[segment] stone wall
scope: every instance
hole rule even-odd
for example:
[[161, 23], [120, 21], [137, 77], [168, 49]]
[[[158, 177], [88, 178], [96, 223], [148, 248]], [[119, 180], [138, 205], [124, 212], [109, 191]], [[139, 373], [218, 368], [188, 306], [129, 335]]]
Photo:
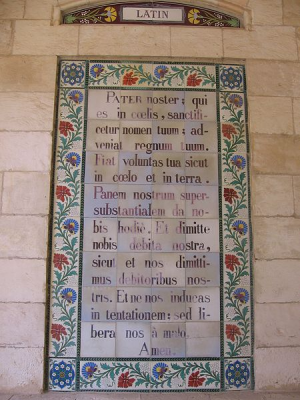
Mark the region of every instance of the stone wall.
[[43, 387], [47, 250], [50, 182], [51, 178], [56, 75], [58, 58], [74, 57], [79, 59], [87, 57], [147, 59], [151, 56], [169, 60], [229, 62], [245, 62], [247, 74], [251, 147], [252, 215], [254, 247], [255, 308], [255, 362], [256, 390], [300, 390], [300, 298], [299, 289], [300, 267], [300, 17], [300, 0], [207, 0], [207, 4], [245, 17], [245, 29], [182, 28], [177, 26], [59, 26], [60, 9], [96, 3], [91, 1], [41, 0], [0, 0], [0, 277], [0, 390], [5, 393], [39, 393]]

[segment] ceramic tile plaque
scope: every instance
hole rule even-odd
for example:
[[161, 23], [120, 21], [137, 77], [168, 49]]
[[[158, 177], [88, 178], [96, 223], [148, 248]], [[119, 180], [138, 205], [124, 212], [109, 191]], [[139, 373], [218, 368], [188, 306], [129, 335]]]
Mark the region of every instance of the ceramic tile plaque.
[[230, 65], [109, 61], [62, 61], [60, 66], [55, 160], [50, 300], [49, 360], [48, 371], [49, 389], [59, 391], [206, 391], [243, 390], [253, 388], [252, 337], [253, 326], [252, 319], [251, 240], [248, 189], [248, 160], [247, 127], [244, 66]]

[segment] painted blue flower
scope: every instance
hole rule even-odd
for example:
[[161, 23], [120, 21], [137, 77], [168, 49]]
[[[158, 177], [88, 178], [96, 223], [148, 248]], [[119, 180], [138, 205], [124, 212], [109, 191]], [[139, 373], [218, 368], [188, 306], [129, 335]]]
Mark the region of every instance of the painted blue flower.
[[100, 75], [104, 70], [104, 66], [100, 64], [94, 64], [90, 69], [90, 73], [94, 78], [98, 78]]
[[249, 380], [250, 376], [250, 372], [247, 363], [238, 360], [233, 363], [232, 362], [228, 364], [226, 370], [225, 374], [229, 385], [238, 388], [241, 386], [246, 386]]
[[243, 99], [240, 95], [236, 94], [231, 94], [229, 97], [229, 102], [235, 106], [238, 107], [242, 107], [243, 103]]
[[167, 364], [161, 362], [154, 364], [152, 371], [153, 375], [155, 378], [160, 380], [163, 379], [163, 378], [165, 374], [168, 370], [169, 369]]
[[223, 68], [223, 69], [220, 75], [220, 78], [225, 88], [234, 89], [239, 89], [242, 83], [242, 76], [238, 68], [230, 67], [228, 68]]
[[246, 159], [242, 156], [240, 155], [236, 155], [231, 158], [231, 160], [232, 164], [238, 168], [239, 169], [244, 169], [246, 165]]
[[76, 300], [77, 296], [77, 295], [75, 290], [70, 288], [66, 288], [62, 290], [60, 294], [62, 298], [68, 302], [70, 304], [74, 304]]
[[243, 288], [239, 288], [235, 290], [233, 294], [233, 297], [241, 302], [241, 303], [246, 304], [249, 300], [249, 292], [245, 289]]
[[169, 70], [167, 66], [161, 65], [160, 65], [156, 67], [154, 71], [154, 75], [159, 79], [163, 79], [166, 74], [167, 74]]
[[66, 159], [66, 161], [72, 165], [73, 166], [74, 166], [78, 167], [79, 163], [80, 163], [81, 159], [79, 154], [74, 152], [70, 152], [72, 153], [67, 154]]
[[77, 221], [73, 219], [68, 219], [64, 222], [63, 227], [63, 228], [67, 230], [68, 232], [72, 234], [76, 234], [78, 232], [79, 226], [79, 225]]
[[97, 365], [95, 363], [91, 362], [88, 362], [84, 364], [82, 368], [82, 374], [86, 379], [90, 379], [94, 376], [93, 375], [97, 370]]
[[62, 70], [62, 77], [63, 81], [65, 84], [69, 84], [72, 86], [76, 84], [80, 84], [82, 81], [84, 77], [84, 71], [83, 66], [79, 64], [74, 62], [70, 64], [65, 64]]
[[81, 91], [77, 90], [74, 90], [70, 91], [68, 95], [69, 99], [70, 99], [76, 103], [78, 104], [82, 102], [83, 100], [83, 93]]
[[246, 234], [248, 230], [248, 226], [247, 225], [244, 221], [240, 220], [238, 220], [234, 222], [232, 226], [233, 230], [234, 230], [239, 233], [239, 234], [244, 235]]
[[75, 372], [73, 367], [72, 364], [62, 361], [60, 362], [54, 362], [52, 367], [50, 370], [50, 379], [52, 383], [53, 387], [58, 387], [62, 389], [66, 387], [71, 388], [72, 385], [74, 381], [75, 376]]

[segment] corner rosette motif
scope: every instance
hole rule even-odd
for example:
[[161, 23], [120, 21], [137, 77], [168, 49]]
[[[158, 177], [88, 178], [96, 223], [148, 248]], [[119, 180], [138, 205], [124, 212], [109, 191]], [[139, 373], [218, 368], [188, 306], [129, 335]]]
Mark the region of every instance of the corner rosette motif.
[[226, 379], [229, 385], [233, 387], [239, 388], [242, 386], [246, 387], [249, 381], [250, 377], [250, 371], [248, 366], [246, 362], [243, 362], [238, 360], [234, 362], [231, 362], [227, 365], [225, 373]]
[[53, 386], [53, 387], [57, 387], [61, 389], [67, 388], [71, 388], [74, 382], [75, 374], [75, 372], [72, 364], [64, 361], [59, 361], [61, 362], [54, 362], [51, 369], [50, 370], [50, 380]]
[[228, 68], [223, 68], [220, 75], [220, 79], [225, 89], [229, 89], [231, 90], [236, 89], [240, 89], [241, 85], [242, 85], [243, 79], [241, 74], [238, 68], [236, 68], [231, 66]]
[[72, 86], [81, 84], [84, 78], [84, 71], [83, 66], [78, 63], [73, 62], [72, 64], [66, 63], [64, 64], [62, 70], [62, 75], [61, 73], [62, 80], [65, 85], [70, 85]]

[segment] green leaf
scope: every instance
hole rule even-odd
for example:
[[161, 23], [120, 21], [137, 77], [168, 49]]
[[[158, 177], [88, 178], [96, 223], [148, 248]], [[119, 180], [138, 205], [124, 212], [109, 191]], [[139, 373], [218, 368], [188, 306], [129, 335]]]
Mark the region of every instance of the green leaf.
[[140, 378], [136, 380], [135, 385], [135, 386], [139, 386], [145, 383], [145, 380], [141, 378]]
[[205, 386], [207, 386], [211, 384], [216, 382], [216, 380], [214, 378], [210, 377], [211, 378], [207, 378], [207, 380], [205, 382]]

